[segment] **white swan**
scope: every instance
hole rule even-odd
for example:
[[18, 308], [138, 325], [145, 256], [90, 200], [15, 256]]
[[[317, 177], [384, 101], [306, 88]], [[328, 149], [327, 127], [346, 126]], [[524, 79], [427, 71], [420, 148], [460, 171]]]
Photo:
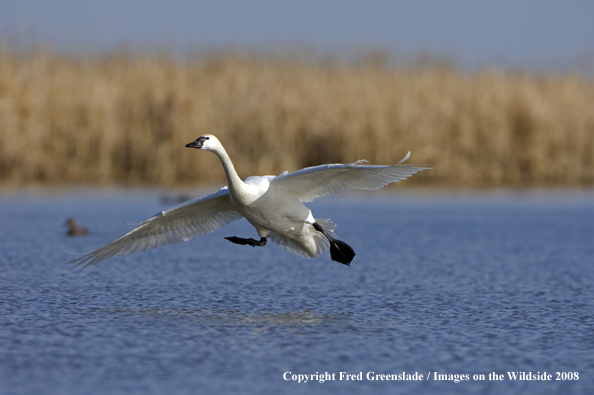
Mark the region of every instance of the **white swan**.
[[398, 164], [385, 166], [360, 165], [364, 160], [348, 164], [330, 164], [306, 168], [292, 173], [284, 172], [277, 176], [259, 176], [240, 179], [227, 153], [218, 139], [214, 135], [206, 134], [185, 146], [214, 152], [220, 159], [228, 181], [229, 188], [223, 187], [216, 193], [191, 200], [157, 214], [126, 234], [98, 249], [70, 262], [87, 266], [114, 257], [159, 247], [165, 244], [184, 242], [198, 236], [210, 233], [244, 216], [256, 228], [260, 240], [231, 237], [225, 238], [239, 245], [264, 246], [268, 238], [289, 252], [302, 257], [311, 258], [319, 256], [330, 248], [332, 260], [349, 265], [355, 255], [351, 247], [334, 237], [335, 224], [329, 219], [314, 219], [311, 212], [302, 202], [308, 202], [317, 198], [350, 189], [377, 190], [391, 183], [405, 179], [427, 167], [400, 164], [409, 158], [410, 152]]

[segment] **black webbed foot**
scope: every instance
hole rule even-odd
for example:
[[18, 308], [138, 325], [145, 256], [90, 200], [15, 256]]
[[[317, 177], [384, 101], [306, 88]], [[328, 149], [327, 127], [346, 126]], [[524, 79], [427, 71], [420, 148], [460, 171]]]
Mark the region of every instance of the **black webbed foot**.
[[356, 255], [353, 249], [347, 244], [339, 240], [335, 239], [330, 242], [331, 246], [330, 247], [331, 259], [340, 263], [350, 266], [350, 263]]
[[316, 231], [323, 233], [330, 243], [330, 249], [331, 259], [340, 263], [350, 266], [350, 262], [352, 261], [356, 254], [352, 248], [347, 244], [339, 240], [332, 237], [321, 225], [314, 221], [313, 226]]
[[233, 243], [241, 245], [248, 245], [253, 247], [258, 246], [262, 247], [266, 245], [267, 241], [265, 237], [262, 237], [259, 241], [252, 238], [242, 238], [234, 236], [230, 236], [232, 237], [225, 237], [225, 240], [226, 239]]

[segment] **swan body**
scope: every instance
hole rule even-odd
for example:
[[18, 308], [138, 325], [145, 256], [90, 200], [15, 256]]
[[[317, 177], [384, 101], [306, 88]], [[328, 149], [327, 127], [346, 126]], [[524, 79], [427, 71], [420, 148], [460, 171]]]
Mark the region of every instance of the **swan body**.
[[405, 179], [427, 167], [400, 164], [410, 157], [410, 151], [404, 159], [395, 165], [381, 166], [360, 165], [365, 161], [359, 161], [349, 164], [333, 164], [310, 167], [291, 173], [286, 171], [277, 176], [255, 176], [241, 180], [223, 146], [214, 135], [206, 134], [185, 146], [212, 152], [219, 157], [229, 184], [213, 194], [188, 201], [157, 214], [126, 234], [98, 249], [70, 262], [86, 266], [117, 256], [139, 252], [171, 243], [185, 242], [194, 237], [210, 233], [242, 217], [255, 227], [260, 240], [231, 237], [225, 238], [239, 245], [264, 246], [268, 238], [289, 252], [305, 258], [317, 257], [329, 249], [333, 260], [349, 265], [355, 254], [351, 247], [336, 238], [334, 231], [337, 227], [330, 219], [315, 219], [304, 203], [320, 197], [350, 189], [377, 190], [390, 183]]

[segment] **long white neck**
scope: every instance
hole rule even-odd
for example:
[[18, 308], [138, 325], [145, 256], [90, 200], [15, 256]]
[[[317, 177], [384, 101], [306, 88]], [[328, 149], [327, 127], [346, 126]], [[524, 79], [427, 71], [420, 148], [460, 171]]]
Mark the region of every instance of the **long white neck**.
[[219, 158], [221, 162], [225, 172], [228, 182], [229, 188], [232, 193], [237, 193], [241, 194], [246, 188], [246, 184], [242, 181], [238, 175], [230, 158], [224, 148], [220, 145], [214, 152]]

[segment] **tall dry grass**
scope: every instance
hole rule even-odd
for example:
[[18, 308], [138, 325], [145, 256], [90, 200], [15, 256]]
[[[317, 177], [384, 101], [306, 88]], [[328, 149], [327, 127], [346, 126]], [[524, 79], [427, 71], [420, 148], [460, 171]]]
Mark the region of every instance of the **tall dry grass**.
[[412, 178], [407, 184], [474, 186], [594, 185], [594, 80], [578, 75], [534, 75], [529, 73], [484, 69], [471, 74], [438, 64], [421, 67], [395, 67], [372, 61], [355, 64], [340, 60], [298, 55], [266, 56], [250, 53], [224, 52], [198, 55], [181, 59], [164, 54], [152, 55], [123, 50], [106, 55], [63, 55], [41, 48], [24, 52], [5, 45], [0, 48], [0, 183], [4, 185], [94, 183], [192, 184], [224, 181], [224, 174], [215, 156], [186, 149], [183, 145], [206, 133], [216, 134], [226, 146], [242, 177], [257, 174], [272, 174], [323, 163], [350, 162], [364, 158], [377, 165], [398, 162], [409, 150], [413, 152], [411, 163], [430, 165], [434, 169]]

